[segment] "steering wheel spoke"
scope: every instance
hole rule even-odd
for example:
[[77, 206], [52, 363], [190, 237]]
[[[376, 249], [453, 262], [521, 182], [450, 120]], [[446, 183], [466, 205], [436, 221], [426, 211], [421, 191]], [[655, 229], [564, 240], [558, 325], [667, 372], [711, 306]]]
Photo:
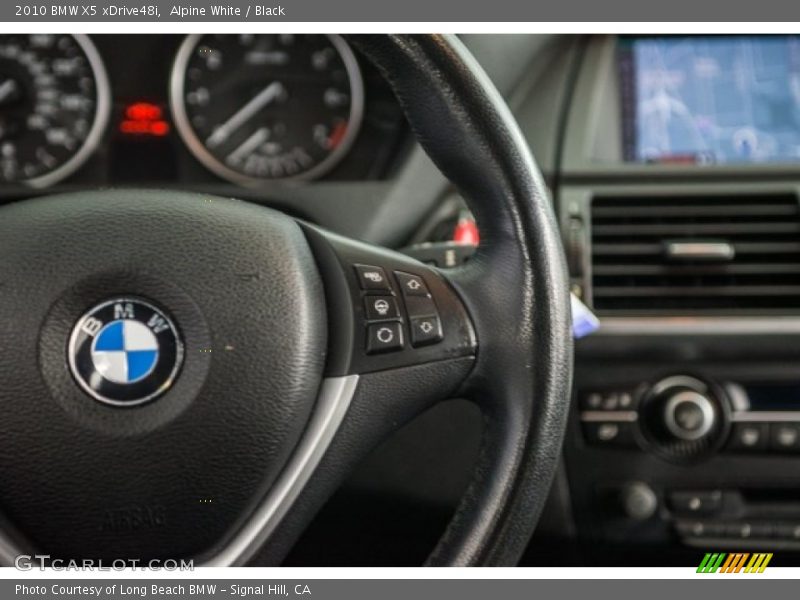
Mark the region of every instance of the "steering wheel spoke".
[[203, 559], [205, 564], [222, 566], [253, 561], [257, 564], [278, 564], [321, 505], [357, 466], [358, 462], [396, 430], [439, 401], [451, 398], [462, 388], [474, 366], [477, 344], [474, 329], [463, 303], [442, 272], [399, 253], [353, 240], [301, 222], [323, 280], [328, 317], [328, 360], [321, 392], [305, 433], [275, 486], [235, 534], [213, 553]]

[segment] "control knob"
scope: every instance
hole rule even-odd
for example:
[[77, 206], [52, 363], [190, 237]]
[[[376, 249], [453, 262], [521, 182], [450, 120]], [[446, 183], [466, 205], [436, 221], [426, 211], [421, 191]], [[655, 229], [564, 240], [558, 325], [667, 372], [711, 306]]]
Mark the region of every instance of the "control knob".
[[717, 417], [711, 400], [705, 395], [693, 390], [685, 389], [676, 392], [667, 398], [664, 407], [664, 422], [668, 431], [678, 439], [689, 441], [701, 439], [713, 429]]
[[654, 384], [643, 396], [639, 409], [639, 420], [642, 433], [650, 450], [661, 457], [674, 462], [691, 462], [709, 456], [723, 443], [730, 426], [728, 416], [729, 411], [727, 398], [722, 390], [711, 382], [683, 375], [666, 378]]
[[658, 506], [658, 500], [656, 494], [650, 486], [643, 482], [633, 482], [624, 486], [620, 493], [620, 501], [625, 515], [631, 519], [638, 521], [643, 521], [649, 519], [656, 513]]

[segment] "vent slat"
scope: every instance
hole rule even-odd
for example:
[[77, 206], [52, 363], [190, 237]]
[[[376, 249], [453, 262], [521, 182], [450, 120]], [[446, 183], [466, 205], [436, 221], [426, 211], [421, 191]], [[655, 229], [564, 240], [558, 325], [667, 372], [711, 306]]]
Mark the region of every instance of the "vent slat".
[[800, 264], [795, 263], [777, 264], [754, 263], [736, 264], [720, 264], [716, 265], [712, 264], [701, 265], [628, 264], [614, 265], [598, 264], [593, 267], [594, 276], [617, 275], [686, 275], [707, 274], [711, 275], [738, 274], [757, 274], [761, 275], [765, 273], [769, 276], [773, 274], [800, 274]]
[[749, 223], [666, 223], [650, 224], [646, 223], [603, 225], [593, 225], [592, 234], [597, 237], [625, 235], [633, 232], [637, 235], [655, 235], [688, 237], [699, 236], [720, 236], [734, 234], [772, 234], [795, 233], [800, 232], [800, 223], [794, 222], [785, 222], [765, 223], [761, 222]]
[[[764, 216], [768, 217], [794, 215], [796, 206], [781, 204], [775, 205], [753, 206], [747, 205], [741, 206], [719, 205], [679, 206], [666, 206], [657, 204], [652, 206], [631, 206], [625, 207], [625, 216], [630, 217], [651, 217], [655, 218], [674, 217], [702, 217], [725, 216]], [[598, 207], [593, 210], [593, 222], [601, 221], [605, 218], [618, 219], [620, 216], [619, 207]]]
[[[634, 243], [620, 242], [618, 243], [598, 243], [593, 245], [592, 253], [596, 255], [616, 255], [639, 254], [663, 254], [663, 243]], [[734, 248], [737, 255], [746, 254], [786, 254], [800, 251], [800, 241], [796, 242], [737, 242], [733, 243]]]
[[[593, 199], [591, 218], [592, 298], [594, 307], [599, 313], [672, 314], [688, 314], [738, 311], [753, 312], [800, 311], [800, 203], [794, 194], [765, 195], [653, 197], [600, 197]], [[668, 243], [682, 241], [728, 243], [735, 251], [729, 260], [695, 259], [680, 261], [669, 257], [665, 251]]]
[[631, 296], [647, 297], [656, 295], [671, 296], [682, 296], [686, 295], [697, 296], [752, 296], [756, 295], [763, 296], [800, 296], [800, 285], [790, 286], [779, 286], [764, 285], [760, 286], [742, 286], [734, 288], [726, 286], [706, 286], [702, 287], [690, 286], [674, 287], [660, 286], [638, 287], [634, 288], [626, 287], [601, 287], [594, 290], [594, 297], [626, 295]]

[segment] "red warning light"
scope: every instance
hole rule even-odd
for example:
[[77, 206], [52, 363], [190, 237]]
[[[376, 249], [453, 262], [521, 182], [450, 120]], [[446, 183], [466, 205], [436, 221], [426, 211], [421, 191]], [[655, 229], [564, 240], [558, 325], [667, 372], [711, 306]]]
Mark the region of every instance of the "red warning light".
[[336, 149], [340, 145], [344, 138], [347, 131], [348, 125], [347, 121], [340, 121], [335, 125], [331, 134], [328, 139], [328, 146], [330, 150]]
[[146, 135], [158, 137], [162, 137], [168, 134], [170, 129], [169, 123], [163, 119], [163, 111], [160, 106], [147, 102], [137, 102], [127, 106], [124, 112], [124, 118], [120, 124], [120, 131], [125, 134], [138, 135]]
[[476, 246], [479, 244], [479, 231], [476, 223], [473, 217], [468, 214], [462, 214], [459, 218], [453, 233], [453, 241], [457, 243]]

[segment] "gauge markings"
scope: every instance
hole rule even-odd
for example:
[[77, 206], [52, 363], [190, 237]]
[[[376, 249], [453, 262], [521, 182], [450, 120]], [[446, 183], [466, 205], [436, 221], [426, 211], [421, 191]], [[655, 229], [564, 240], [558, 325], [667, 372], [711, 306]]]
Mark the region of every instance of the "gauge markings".
[[226, 162], [233, 166], [238, 166], [242, 160], [250, 155], [262, 144], [269, 138], [270, 132], [268, 128], [262, 127], [250, 136], [227, 157]]
[[[177, 56], [171, 80], [170, 101], [178, 131], [196, 157], [211, 170], [226, 179], [245, 185], [256, 185], [275, 179], [318, 177], [334, 167], [348, 150], [358, 132], [363, 112], [363, 83], [353, 52], [340, 37], [324, 35], [266, 35], [196, 35], [187, 37]], [[210, 56], [225, 61], [223, 68]]]
[[226, 121], [215, 129], [213, 134], [207, 138], [206, 143], [207, 147], [214, 148], [227, 141], [231, 134], [241, 127], [261, 110], [273, 101], [286, 93], [285, 89], [280, 82], [274, 81], [267, 86], [247, 103], [243, 106]]
[[0, 157], [0, 181], [42, 186], [48, 185], [74, 172], [94, 149], [107, 119], [110, 102], [107, 79], [97, 51], [85, 35], [0, 35]]
[[10, 79], [6, 79], [0, 86], [0, 105], [10, 100], [14, 99], [15, 95], [19, 90], [19, 85], [16, 80]]

